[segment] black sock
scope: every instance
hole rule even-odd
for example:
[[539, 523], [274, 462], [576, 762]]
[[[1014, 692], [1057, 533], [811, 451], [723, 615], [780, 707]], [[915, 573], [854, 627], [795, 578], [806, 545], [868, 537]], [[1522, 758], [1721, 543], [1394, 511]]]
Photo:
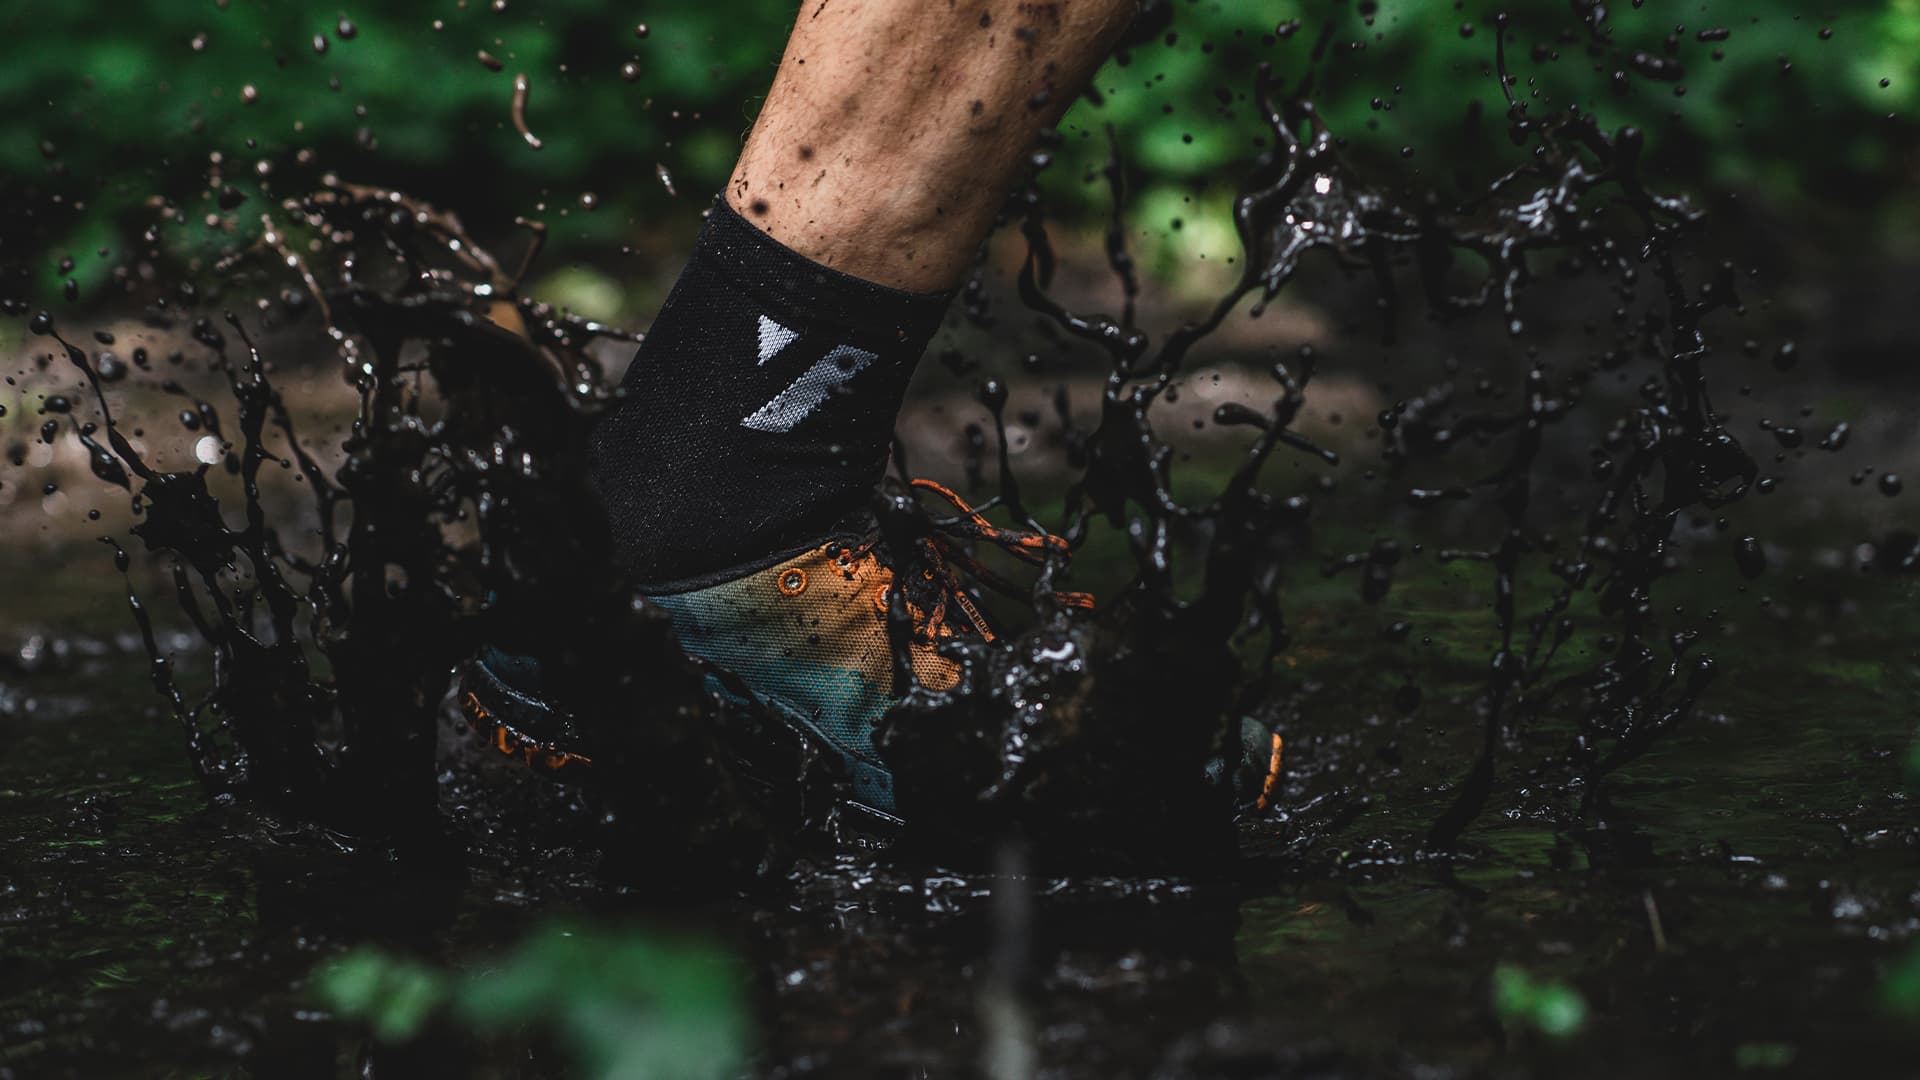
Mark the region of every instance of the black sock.
[[626, 399], [594, 432], [595, 477], [606, 504], [617, 558], [640, 582], [681, 585], [769, 564], [840, 534], [860, 515], [888, 460], [892, 429], [916, 361], [939, 324], [951, 294], [912, 294], [880, 286], [811, 262], [739, 217], [723, 200], [717, 200], [692, 255], [622, 381]]

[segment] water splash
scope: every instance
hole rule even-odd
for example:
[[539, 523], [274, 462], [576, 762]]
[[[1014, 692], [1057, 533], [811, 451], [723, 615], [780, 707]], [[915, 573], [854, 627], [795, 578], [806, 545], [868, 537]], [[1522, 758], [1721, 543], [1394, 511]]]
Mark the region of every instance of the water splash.
[[[1495, 547], [1440, 554], [1489, 564], [1499, 633], [1477, 709], [1484, 727], [1480, 751], [1425, 846], [1451, 850], [1488, 802], [1507, 728], [1540, 718], [1558, 695], [1585, 694], [1565, 768], [1578, 798], [1570, 824], [1591, 811], [1598, 780], [1635, 758], [1691, 713], [1714, 668], [1690, 632], [1660, 640], [1652, 601], [1676, 518], [1688, 508], [1726, 506], [1755, 482], [1758, 467], [1712, 411], [1702, 363], [1710, 355], [1701, 319], [1736, 301], [1730, 265], [1690, 289], [1675, 244], [1704, 218], [1686, 199], [1649, 190], [1639, 172], [1645, 138], [1633, 127], [1609, 133], [1574, 109], [1535, 119], [1510, 91], [1503, 16], [1496, 20], [1496, 64], [1513, 144], [1529, 159], [1460, 206], [1406, 205], [1355, 177], [1311, 98], [1313, 69], [1293, 88], [1278, 88], [1263, 65], [1258, 94], [1276, 147], [1235, 200], [1234, 219], [1245, 255], [1241, 277], [1202, 320], [1176, 328], [1156, 349], [1133, 323], [1129, 267], [1111, 229], [1108, 251], [1128, 304], [1120, 318], [1070, 313], [1046, 294], [1054, 263], [1036, 194], [1027, 195], [1020, 297], [1070, 335], [1104, 350], [1111, 367], [1064, 534], [1077, 545], [1096, 517], [1126, 531], [1139, 577], [1096, 621], [1044, 609], [1040, 625], [1004, 648], [969, 650], [962, 687], [944, 695], [917, 690], [884, 733], [913, 833], [936, 848], [1013, 831], [1034, 842], [1039, 856], [1110, 864], [1207, 865], [1229, 849], [1221, 781], [1206, 764], [1234, 752], [1233, 712], [1278, 693], [1271, 662], [1289, 643], [1279, 589], [1289, 554], [1282, 540], [1312, 512], [1305, 497], [1279, 498], [1261, 489], [1261, 469], [1280, 446], [1333, 462], [1335, 456], [1292, 430], [1315, 369], [1312, 355], [1271, 367], [1275, 395], [1267, 411], [1223, 405], [1214, 421], [1258, 429], [1240, 468], [1211, 502], [1185, 505], [1172, 494], [1173, 449], [1154, 432], [1150, 410], [1173, 386], [1192, 348], [1257, 291], [1254, 314], [1281, 294], [1311, 255], [1371, 271], [1383, 301], [1382, 335], [1391, 341], [1398, 305], [1397, 272], [1411, 266], [1435, 319], [1454, 320], [1496, 305], [1511, 335], [1524, 332], [1518, 305], [1534, 260], [1551, 254], [1630, 289], [1646, 266], [1660, 284], [1665, 324], [1623, 328], [1658, 349], [1659, 369], [1637, 404], [1611, 423], [1618, 449], [1570, 557], [1551, 560], [1561, 585], [1522, 626], [1516, 580], [1523, 561], [1555, 549], [1531, 503], [1543, 440], [1584, 398], [1576, 378], [1557, 385], [1544, 364], [1527, 372], [1520, 411], [1444, 418], [1444, 396], [1414, 401], [1383, 419], [1389, 463], [1400, 468], [1469, 440], [1503, 443], [1507, 458], [1493, 473], [1442, 489], [1409, 488], [1411, 505], [1468, 500], [1501, 523]], [[1617, 627], [1611, 656], [1591, 669], [1546, 677], [1575, 628], [1565, 611], [1588, 588]], [[1329, 569], [1362, 568], [1368, 602], [1385, 597], [1401, 546], [1387, 539]], [[1186, 599], [1175, 591], [1175, 533], [1204, 536], [1200, 592]], [[912, 506], [893, 494], [880, 512], [896, 543], [912, 542], [918, 528]], [[1256, 675], [1245, 681], [1230, 640], [1264, 631], [1269, 647]], [[1487, 271], [1464, 290], [1451, 279], [1469, 255]], [[1002, 503], [1021, 507], [1005, 463], [1002, 424]], [[1631, 210], [1631, 231], [1608, 219], [1614, 205]]]
[[[1464, 443], [1500, 449], [1492, 472], [1405, 487], [1410, 507], [1468, 506], [1495, 541], [1437, 555], [1488, 566], [1498, 629], [1478, 705], [1480, 752], [1424, 844], [1449, 851], [1490, 800], [1506, 735], [1577, 696], [1570, 749], [1556, 761], [1570, 828], [1592, 817], [1597, 784], [1690, 715], [1713, 672], [1691, 632], [1663, 630], [1653, 603], [1678, 515], [1742, 498], [1758, 469], [1710, 405], [1703, 318], [1738, 301], [1727, 266], [1694, 285], [1679, 245], [1704, 219], [1686, 199], [1650, 190], [1640, 173], [1645, 138], [1570, 109], [1537, 118], [1513, 94], [1500, 18], [1493, 47], [1518, 166], [1464, 201], [1397, 196], [1357, 175], [1313, 101], [1330, 27], [1292, 87], [1261, 67], [1256, 93], [1273, 145], [1234, 201], [1242, 274], [1202, 318], [1154, 340], [1135, 324], [1136, 281], [1119, 212], [1126, 172], [1116, 149], [1105, 173], [1117, 196], [1104, 247], [1124, 301], [1119, 317], [1077, 314], [1050, 297], [1055, 260], [1037, 193], [1015, 199], [1028, 251], [1017, 284], [1026, 304], [1109, 360], [1096, 426], [1067, 438], [1075, 474], [1060, 535], [1081, 546], [1098, 527], [1125, 535], [1138, 576], [1091, 619], [1054, 600], [1052, 563], [1034, 584], [1034, 625], [998, 646], [956, 646], [965, 676], [952, 692], [915, 687], [881, 733], [910, 822], [906, 850], [982, 854], [1014, 834], [1046, 865], [1200, 869], [1232, 860], [1235, 811], [1268, 755], [1238, 767], [1242, 742], [1265, 748], [1290, 691], [1275, 661], [1293, 643], [1281, 588], [1315, 506], [1306, 495], [1276, 496], [1262, 478], [1279, 451], [1339, 461], [1296, 427], [1321, 361], [1310, 349], [1270, 364], [1268, 406], [1221, 405], [1212, 420], [1252, 436], [1221, 490], [1199, 502], [1174, 496], [1175, 451], [1153, 427], [1196, 347], [1251, 297], [1255, 315], [1287, 290], [1310, 259], [1371, 275], [1381, 299], [1380, 335], [1393, 342], [1408, 276], [1442, 323], [1496, 311], [1509, 335], [1525, 333], [1520, 302], [1544, 258], [1631, 295], [1645, 273], [1659, 289], [1642, 320], [1621, 320], [1612, 357], [1654, 356], [1640, 399], [1606, 422], [1599, 488], [1570, 551], [1534, 506], [1542, 448], [1576, 411], [1610, 407], [1574, 373], [1534, 364], [1513, 412], [1464, 412], [1445, 385], [1402, 401], [1380, 416], [1388, 473], [1398, 479], [1436, 465]], [[213, 652], [212, 689], [191, 699], [155, 650], [154, 672], [208, 790], [362, 834], [430, 838], [435, 831], [433, 731], [448, 670], [486, 643], [535, 655], [577, 691], [606, 788], [610, 844], [631, 868], [655, 859], [735, 873], [760, 866], [793, 807], [763, 793], [736, 751], [794, 737], [702, 693], [703, 670], [678, 655], [666, 624], [612, 569], [597, 503], [586, 485], [585, 431], [614, 399], [588, 345], [619, 332], [527, 301], [518, 291], [543, 237], [537, 222], [515, 272], [475, 243], [457, 218], [395, 191], [336, 183], [263, 215], [260, 239], [221, 270], [261, 260], [310, 294], [360, 400], [342, 467], [331, 476], [303, 448], [240, 318], [194, 325], [236, 402], [244, 523], [230, 526], [200, 470], [164, 473], [146, 466], [113, 424], [98, 372], [74, 346], [62, 345], [101, 398], [108, 448], [88, 444], [97, 476], [138, 491], [141, 542], [175, 558], [175, 598]], [[309, 490], [318, 546], [303, 551], [270, 522], [257, 480], [268, 461], [298, 470]], [[1365, 601], [1382, 601], [1411, 545], [1388, 539], [1325, 564], [1325, 573], [1358, 572]], [[1590, 592], [1613, 627], [1609, 657], [1586, 670], [1565, 670], [1575, 599]], [[1009, 463], [1003, 384], [981, 390], [998, 434], [998, 504], [1021, 524], [1040, 528]], [[898, 551], [937, 527], [901, 487], [877, 493], [877, 527]], [[1277, 813], [1297, 836], [1360, 812], [1366, 796], [1349, 789], [1312, 812]], [[830, 766], [803, 744], [795, 748], [801, 790], [832, 783]], [[1559, 584], [1536, 601], [1517, 584], [1526, 565], [1544, 565]], [[289, 241], [295, 232], [329, 238], [313, 255]], [[516, 80], [514, 123], [535, 147]], [[218, 413], [203, 403], [192, 415], [217, 432]], [[908, 613], [895, 599], [903, 659]]]

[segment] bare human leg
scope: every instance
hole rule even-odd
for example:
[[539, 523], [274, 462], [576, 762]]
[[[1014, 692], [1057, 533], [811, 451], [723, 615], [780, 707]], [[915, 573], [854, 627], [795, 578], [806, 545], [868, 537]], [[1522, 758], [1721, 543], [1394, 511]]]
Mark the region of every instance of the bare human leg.
[[727, 199], [745, 218], [804, 257], [857, 277], [910, 292], [953, 287], [986, 233], [1039, 130], [1057, 121], [1137, 11], [1137, 0], [1059, 0], [1035, 3], [989, 0], [806, 0], [767, 98], [727, 186]]

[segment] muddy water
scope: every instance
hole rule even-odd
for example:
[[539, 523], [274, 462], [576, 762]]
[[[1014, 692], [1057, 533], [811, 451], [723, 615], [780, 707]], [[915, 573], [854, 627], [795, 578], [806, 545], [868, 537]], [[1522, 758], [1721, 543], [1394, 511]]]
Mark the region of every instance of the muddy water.
[[[584, 430], [615, 399], [588, 346], [611, 331], [546, 310], [452, 218], [409, 196], [336, 182], [281, 207], [293, 224], [329, 239], [298, 260], [270, 234], [258, 252], [307, 295], [359, 404], [327, 468], [307, 456], [251, 317], [210, 310], [183, 320], [221, 394], [195, 416], [227, 415], [224, 470], [165, 471], [134, 443], [84, 328], [39, 315], [29, 327], [92, 410], [70, 424], [99, 482], [138, 502], [127, 546], [164, 576], [131, 582], [141, 638], [21, 647], [3, 702], [16, 738], [4, 766], [9, 968], [0, 1063], [23, 1076], [133, 1061], [212, 1071], [541, 1074], [570, 1057], [549, 1032], [432, 1029], [412, 1043], [372, 1040], [304, 993], [307, 973], [348, 945], [372, 940], [464, 966], [560, 911], [709, 934], [746, 962], [762, 1063], [770, 1074], [952, 1073], [993, 1049], [1079, 1075], [1593, 1073], [1892, 1065], [1912, 1048], [1881, 996], [1917, 917], [1905, 761], [1916, 699], [1905, 634], [1912, 583], [1842, 514], [1824, 528], [1782, 516], [1715, 522], [1777, 484], [1728, 426], [1712, 321], [1744, 310], [1732, 272], [1701, 252], [1702, 212], [1641, 175], [1644, 134], [1522, 108], [1504, 75], [1505, 25], [1490, 36], [1519, 170], [1448, 213], [1355, 176], [1314, 106], [1313, 76], [1261, 74], [1255, 94], [1274, 147], [1236, 202], [1242, 273], [1206, 315], [1168, 333], [1061, 303], [1043, 200], [1024, 194], [1018, 298], [1102, 370], [1091, 415], [1060, 408], [1061, 483], [1023, 489], [1006, 455], [968, 463], [1016, 523], [1033, 514], [1079, 548], [1073, 579], [1107, 598], [1090, 620], [1038, 599], [1002, 647], [970, 649], [959, 690], [914, 693], [883, 735], [910, 826], [888, 854], [833, 845], [830, 765], [798, 745], [793, 802], [744, 783], [733, 751], [792, 734], [715, 700], [611, 565], [581, 464]], [[1274, 304], [1321, 260], [1355, 268], [1384, 349], [1414, 317], [1481, 324], [1477, 345], [1523, 353], [1466, 397], [1451, 365], [1381, 407], [1364, 446], [1333, 446], [1303, 429], [1326, 357], [1307, 347], [1239, 359], [1264, 389], [1201, 420], [1231, 434], [1208, 460], [1176, 455], [1160, 416], [1193, 378], [1192, 357], [1245, 299]], [[589, 791], [541, 786], [473, 754], [441, 701], [448, 669], [487, 641], [540, 649], [590, 704], [595, 759], [620, 782]], [[1624, 313], [1580, 347], [1531, 326], [1527, 298], [1545, 261], [1560, 267], [1559, 297], [1604, 296]], [[1359, 451], [1381, 485], [1342, 500], [1274, 478], [1282, 460], [1335, 470]], [[1585, 1004], [1570, 1039], [1497, 991], [1517, 971]], [[874, 504], [883, 534], [904, 549], [938, 526], [891, 487]], [[981, 459], [1009, 445], [1005, 385], [979, 385]], [[277, 469], [304, 486], [305, 504], [271, 504], [258, 488]], [[1250, 806], [1268, 745], [1283, 763], [1259, 808]]]
[[[1908, 653], [1911, 621], [1835, 618], [1880, 584], [1862, 582], [1834, 607], [1842, 575], [1773, 598], [1832, 639], [1818, 645], [1756, 613], [1713, 709], [1616, 782], [1611, 836], [1577, 844], [1519, 808], [1477, 830], [1473, 854], [1446, 873], [1412, 855], [1448, 795], [1435, 787], [1471, 758], [1473, 735], [1386, 709], [1370, 663], [1382, 649], [1374, 629], [1327, 632], [1332, 652], [1295, 668], [1309, 686], [1288, 744], [1301, 763], [1285, 804], [1298, 813], [1357, 782], [1369, 793], [1366, 811], [1299, 847], [1281, 822], [1243, 825], [1244, 874], [1235, 882], [1039, 877], [1023, 999], [1043, 1064], [1081, 1075], [1683, 1075], [1790, 1057], [1793, 1071], [1900, 1075], [1915, 1048], [1904, 1022], [1880, 1009], [1878, 988], [1916, 922], [1912, 862], [1920, 821], [1903, 791], [1917, 679]], [[691, 910], [611, 894], [563, 828], [517, 802], [550, 798], [551, 788], [518, 789], [485, 758], [453, 767], [441, 800], [477, 853], [463, 869], [410, 866], [235, 811], [208, 809], [128, 645], [79, 639], [59, 658], [10, 669], [12, 749], [0, 765], [7, 952], [0, 1063], [22, 1076], [177, 1070], [285, 1075], [336, 1075], [370, 1052], [362, 1030], [327, 1019], [299, 990], [314, 964], [348, 945], [372, 940], [455, 961], [495, 954], [537, 922], [561, 914], [710, 933], [747, 960], [766, 1068], [794, 1075], [952, 1075], [976, 1058], [994, 947], [993, 876], [821, 851], [741, 899]], [[1501, 963], [1569, 981], [1589, 1002], [1589, 1028], [1564, 1044], [1493, 1013], [1488, 980]], [[567, 1056], [526, 1031], [433, 1037], [433, 1054], [481, 1076], [557, 1070]], [[1438, 626], [1485, 625], [1471, 591], [1445, 579], [1408, 583], [1408, 602], [1382, 613]], [[1472, 693], [1476, 666], [1466, 657], [1431, 664], [1431, 694]]]

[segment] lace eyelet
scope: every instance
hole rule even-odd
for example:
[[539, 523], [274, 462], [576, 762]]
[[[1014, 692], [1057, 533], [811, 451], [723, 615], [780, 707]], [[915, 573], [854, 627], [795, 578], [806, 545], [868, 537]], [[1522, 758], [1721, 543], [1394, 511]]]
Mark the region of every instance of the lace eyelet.
[[795, 597], [801, 595], [807, 587], [807, 576], [804, 571], [796, 567], [781, 571], [776, 580], [777, 587], [782, 594], [789, 597]]

